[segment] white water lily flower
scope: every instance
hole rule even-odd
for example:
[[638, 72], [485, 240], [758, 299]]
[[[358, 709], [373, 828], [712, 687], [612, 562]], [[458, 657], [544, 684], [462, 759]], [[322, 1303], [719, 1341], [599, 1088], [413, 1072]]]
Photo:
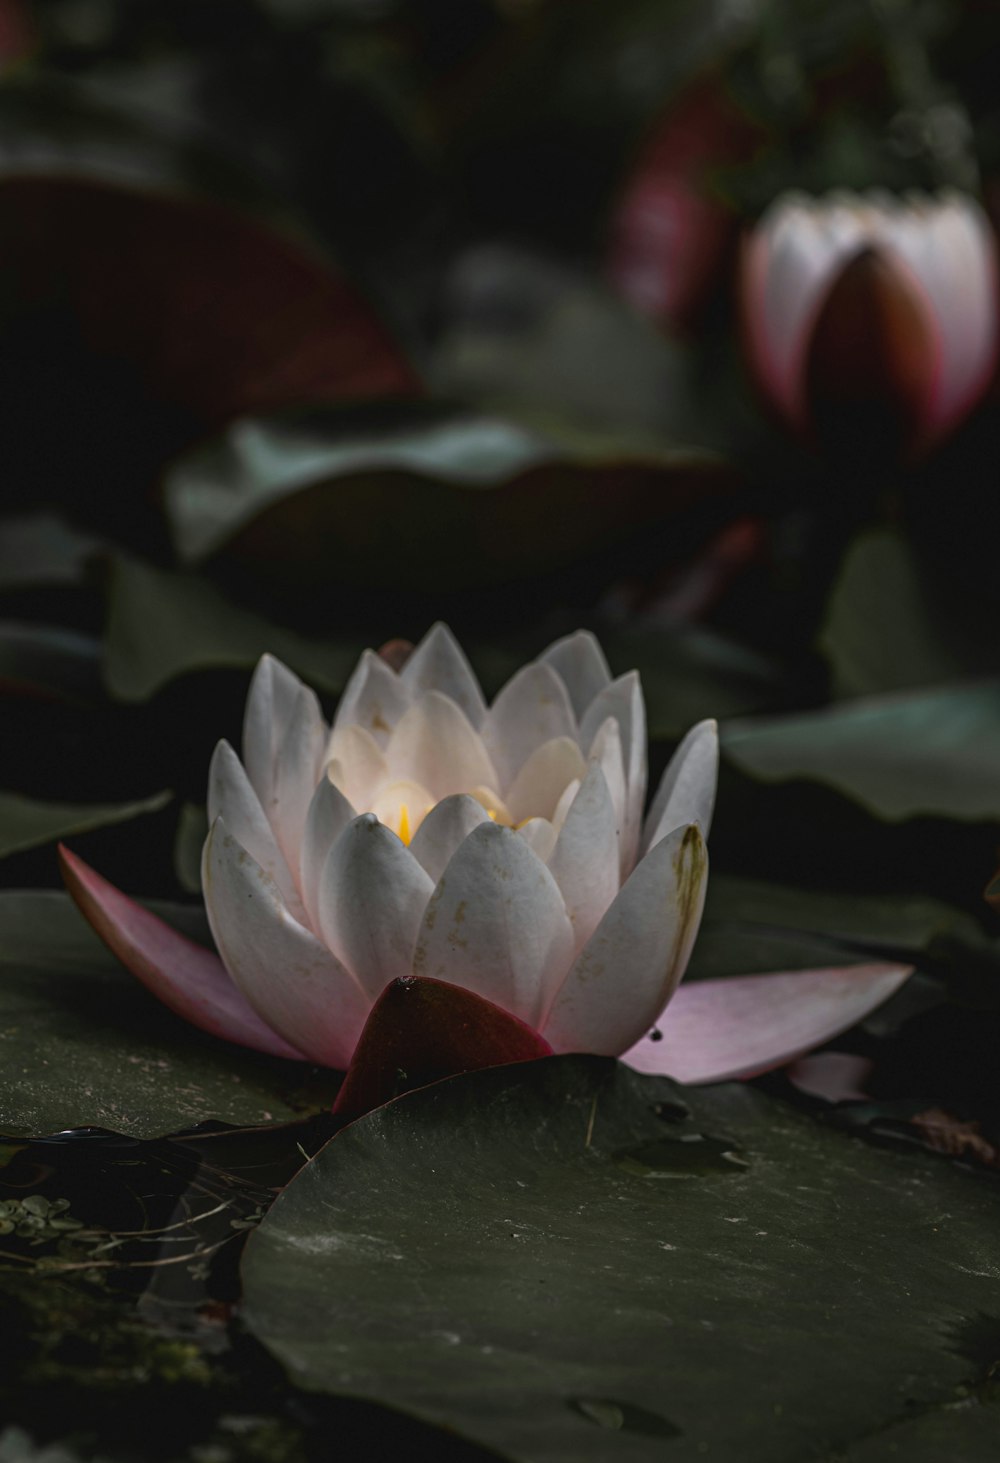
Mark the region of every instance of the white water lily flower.
[[[884, 963], [700, 980], [677, 991], [700, 922], [707, 876], [705, 844], [715, 797], [719, 745], [714, 721], [701, 722], [682, 740], [643, 819], [646, 773], [645, 713], [637, 673], [613, 679], [595, 637], [582, 631], [559, 641], [514, 676], [489, 707], [451, 632], [438, 624], [396, 670], [381, 656], [365, 652], [341, 699], [331, 731], [314, 694], [277, 660], [265, 655], [254, 676], [246, 709], [242, 763], [228, 743], [219, 743], [209, 773], [210, 832], [203, 858], [204, 899], [219, 955], [188, 940], [62, 849], [63, 877], [85, 916], [129, 969], [175, 1012], [205, 1031], [266, 1053], [347, 1069], [373, 1006], [389, 991], [460, 987], [473, 995], [453, 1004], [458, 1031], [477, 997], [514, 1017], [530, 1040], [501, 1045], [512, 1061], [554, 1050], [620, 1055], [634, 1068], [696, 1082], [752, 1074], [800, 1055], [861, 1019], [906, 980], [910, 967]], [[377, 1058], [385, 1031], [375, 1022], [365, 1037]], [[477, 1066], [501, 1049], [478, 1036]], [[410, 1057], [404, 1018], [395, 1048]]]
[[[831, 370], [886, 399], [894, 396], [907, 405], [913, 437], [927, 444], [953, 428], [984, 393], [995, 368], [1000, 335], [996, 248], [992, 228], [983, 210], [971, 196], [952, 191], [933, 196], [909, 194], [899, 198], [875, 189], [863, 195], [835, 191], [821, 198], [790, 192], [775, 199], [752, 232], [745, 250], [742, 289], [747, 345], [756, 375], [773, 402], [793, 424], [805, 429], [811, 414], [809, 369], [832, 351], [830, 339], [816, 343], [822, 321], [830, 325], [828, 305], [841, 318], [832, 322], [838, 341]], [[852, 295], [836, 294], [853, 271]]]
[[251, 685], [244, 726], [244, 762], [225, 741], [217, 748], [208, 779], [211, 832], [204, 852], [203, 885], [211, 928], [227, 971], [258, 1015], [294, 1048], [317, 1062], [346, 1067], [372, 1004], [391, 980], [412, 975], [433, 977], [483, 995], [542, 1034], [554, 1050], [620, 1054], [651, 1029], [683, 975], [700, 919], [708, 874], [704, 842], [714, 803], [718, 753], [715, 723], [705, 721], [688, 735], [668, 769], [645, 823], [646, 743], [644, 704], [636, 672], [613, 680], [596, 639], [583, 631], [560, 641], [513, 677], [489, 707], [452, 633], [437, 624], [397, 672], [380, 656], [366, 651], [345, 690], [329, 732], [315, 695], [276, 659], [263, 657]]

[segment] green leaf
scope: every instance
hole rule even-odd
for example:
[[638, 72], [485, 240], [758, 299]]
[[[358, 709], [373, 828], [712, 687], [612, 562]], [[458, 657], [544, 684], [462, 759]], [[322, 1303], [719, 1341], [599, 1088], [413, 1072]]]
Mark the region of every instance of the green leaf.
[[0, 791], [0, 858], [57, 840], [160, 811], [170, 802], [173, 795], [169, 790], [164, 790], [146, 799], [124, 803], [102, 804], [74, 804], [37, 801], [14, 792]]
[[[344, 1129], [293, 1179], [248, 1244], [244, 1262], [244, 1320], [303, 1387], [377, 1401], [445, 1425], [522, 1463], [624, 1459], [773, 1463], [775, 1459], [830, 1458], [927, 1410], [969, 1400], [967, 1386], [986, 1378], [970, 1343], [977, 1316], [1000, 1336], [1000, 1284], [995, 1241], [1000, 1199], [996, 1184], [924, 1156], [877, 1150], [739, 1085], [686, 1091], [596, 1058], [570, 1057], [467, 1075], [411, 1094]], [[961, 1457], [986, 1463], [993, 1453], [975, 1450]]]
[[[264, 1057], [196, 1032], [158, 1003], [122, 968], [87, 925], [67, 895], [52, 891], [3, 891], [0, 902], [0, 1131], [13, 1135], [40, 1135], [78, 1126], [100, 1126], [136, 1137], [155, 1137], [213, 1119], [239, 1125], [289, 1120], [311, 1103], [304, 1089], [308, 1067]], [[159, 905], [156, 911], [191, 937], [204, 939], [204, 913]], [[321, 1105], [332, 1100], [333, 1092], [324, 1088], [317, 1096]]]
[[1000, 680], [993, 679], [956, 686], [859, 699], [822, 710], [731, 722], [721, 730], [725, 757], [743, 771], [768, 783], [808, 778], [847, 795], [887, 821], [897, 821], [919, 815], [936, 815], [964, 821], [1000, 821]]
[[201, 861], [202, 851], [209, 829], [205, 805], [184, 802], [180, 810], [174, 846], [174, 868], [181, 887], [188, 893], [201, 894]]
[[685, 980], [852, 963], [851, 950], [855, 948], [857, 962], [882, 950], [906, 958], [985, 952], [991, 944], [974, 917], [939, 900], [920, 895], [837, 893], [802, 889], [722, 874], [712, 874], [701, 928]]
[[0, 590], [6, 591], [41, 585], [73, 585], [81, 582], [88, 559], [103, 546], [100, 539], [75, 529], [59, 514], [39, 512], [5, 518], [0, 543]]
[[880, 528], [861, 535], [850, 548], [829, 602], [819, 644], [830, 663], [836, 692], [843, 696], [857, 696], [937, 684], [962, 678], [971, 672], [997, 665], [996, 649], [988, 659], [967, 639], [950, 634], [946, 605], [940, 604], [926, 575], [922, 574], [908, 542], [895, 531]]
[[719, 459], [704, 450], [657, 445], [644, 451], [591, 433], [571, 437], [523, 426], [502, 418], [425, 406], [393, 409], [359, 421], [359, 415], [318, 410], [265, 420], [237, 422], [219, 439], [182, 458], [165, 479], [165, 500], [176, 546], [183, 562], [195, 565], [228, 544], [239, 556], [280, 575], [282, 570], [320, 582], [416, 590], [478, 588], [569, 565], [638, 538], [679, 511], [720, 490], [723, 478]]
[[126, 702], [146, 700], [173, 678], [193, 671], [221, 667], [251, 668], [265, 651], [273, 653], [323, 691], [340, 691], [363, 646], [325, 645], [298, 636], [231, 602], [216, 587], [197, 576], [160, 570], [122, 555], [112, 561], [104, 675], [109, 692]]

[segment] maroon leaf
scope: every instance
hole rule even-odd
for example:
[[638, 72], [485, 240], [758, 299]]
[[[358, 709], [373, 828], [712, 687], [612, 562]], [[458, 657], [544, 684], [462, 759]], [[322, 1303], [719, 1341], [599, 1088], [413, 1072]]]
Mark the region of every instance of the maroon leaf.
[[498, 1006], [471, 991], [431, 978], [423, 977], [390, 982], [373, 1006], [334, 1106], [334, 1113], [352, 1120], [406, 1091], [461, 1072], [550, 1056], [552, 1048], [537, 1032]]
[[308, 401], [335, 401], [416, 392], [416, 378], [371, 310], [334, 266], [266, 223], [213, 202], [83, 178], [16, 174], [0, 180], [0, 223], [4, 244], [5, 299], [17, 302], [17, 310], [61, 308], [68, 311], [87, 351], [128, 365], [151, 395], [213, 426], [233, 417]]

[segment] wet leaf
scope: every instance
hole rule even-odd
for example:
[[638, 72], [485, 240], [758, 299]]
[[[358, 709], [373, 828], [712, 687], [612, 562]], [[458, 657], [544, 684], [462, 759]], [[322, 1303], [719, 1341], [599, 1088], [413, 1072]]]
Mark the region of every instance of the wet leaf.
[[[499, 1449], [517, 1463], [622, 1458], [774, 1463], [775, 1457], [841, 1456], [856, 1440], [966, 1398], [979, 1370], [962, 1352], [959, 1337], [971, 1314], [1000, 1314], [995, 1238], [1000, 1198], [995, 1184], [924, 1156], [877, 1150], [740, 1086], [686, 1092], [595, 1058], [559, 1058], [459, 1077], [400, 1099], [346, 1128], [291, 1182], [249, 1242], [244, 1261], [245, 1320], [301, 1387], [379, 1400]], [[679, 1150], [708, 1141], [717, 1159], [707, 1167], [668, 1161], [670, 1142]], [[645, 1146], [657, 1154], [655, 1165], [620, 1161]]]
[[10, 791], [0, 791], [0, 857], [55, 841], [68, 836], [127, 821], [133, 818], [162, 810], [172, 799], [172, 792], [163, 791], [143, 800], [109, 804], [75, 804], [38, 801]]
[[[158, 1136], [213, 1119], [240, 1125], [286, 1120], [311, 1103], [302, 1096], [309, 1069], [301, 1064], [262, 1058], [199, 1033], [166, 1010], [120, 967], [64, 894], [46, 891], [3, 891], [0, 904], [0, 1131], [16, 1136], [51, 1133], [71, 1127], [97, 1126], [138, 1137]], [[193, 938], [205, 938], [203, 911], [160, 905], [157, 910]], [[333, 1081], [320, 1103], [333, 1100]]]
[[731, 475], [705, 450], [654, 445], [645, 450], [590, 433], [567, 437], [482, 413], [423, 408], [381, 414], [367, 423], [325, 411], [234, 424], [223, 437], [183, 458], [167, 475], [164, 497], [181, 560], [196, 564], [225, 547], [258, 571], [328, 586], [345, 584], [394, 591], [476, 589], [563, 568], [655, 533], [677, 514], [731, 487]]
[[146, 700], [172, 679], [195, 670], [218, 667], [251, 668], [265, 651], [271, 652], [321, 689], [340, 691], [363, 645], [324, 645], [288, 632], [226, 598], [214, 585], [194, 575], [164, 571], [122, 556], [112, 561], [109, 618], [106, 640], [105, 679], [109, 692], [125, 701]]
[[974, 683], [861, 698], [823, 709], [781, 716], [731, 722], [722, 729], [723, 754], [741, 770], [768, 783], [807, 778], [834, 788], [890, 822], [927, 814], [970, 822], [1000, 820], [1000, 680], [990, 679]]
[[830, 663], [836, 692], [843, 696], [858, 696], [950, 682], [979, 670], [996, 669], [997, 659], [995, 645], [990, 655], [982, 637], [957, 636], [947, 606], [901, 535], [881, 528], [861, 535], [850, 548], [829, 602], [819, 644]]

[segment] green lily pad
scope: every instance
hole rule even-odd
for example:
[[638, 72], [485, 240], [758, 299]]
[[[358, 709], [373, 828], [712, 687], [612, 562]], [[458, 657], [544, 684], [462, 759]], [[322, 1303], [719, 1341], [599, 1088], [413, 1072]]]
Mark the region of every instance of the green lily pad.
[[685, 980], [852, 963], [851, 949], [858, 962], [878, 956], [916, 960], [930, 955], [959, 958], [974, 950], [979, 954], [996, 949], [974, 917], [940, 900], [920, 895], [838, 893], [802, 889], [723, 874], [711, 876], [701, 929]]
[[223, 667], [251, 668], [264, 652], [271, 652], [323, 691], [340, 691], [364, 646], [359, 642], [349, 645], [323, 644], [305, 639], [228, 600], [215, 586], [195, 575], [160, 570], [125, 556], [117, 556], [112, 563], [104, 677], [110, 693], [125, 701], [145, 701], [174, 678], [193, 671]]
[[160, 811], [171, 801], [173, 794], [166, 790], [143, 800], [109, 804], [75, 804], [38, 801], [10, 791], [0, 791], [0, 858], [57, 840]]
[[959, 636], [949, 605], [922, 570], [909, 543], [895, 531], [880, 528], [861, 535], [850, 548], [829, 602], [819, 643], [831, 666], [835, 690], [842, 696], [858, 696], [940, 684], [998, 668], [994, 636], [973, 638], [967, 629]]
[[481, 588], [568, 565], [649, 533], [651, 527], [719, 490], [729, 471], [706, 449], [657, 447], [641, 453], [605, 436], [564, 436], [474, 412], [410, 406], [368, 417], [323, 410], [234, 423], [221, 438], [183, 457], [166, 476], [165, 503], [181, 561], [195, 565], [227, 545], [239, 558], [280, 577], [283, 570], [325, 584], [380, 584], [408, 590]]
[[[875, 1150], [738, 1084], [688, 1092], [597, 1058], [570, 1057], [470, 1074], [408, 1095], [344, 1129], [293, 1179], [249, 1242], [244, 1261], [244, 1320], [302, 1387], [378, 1401], [452, 1428], [520, 1463], [634, 1459], [752, 1463], [844, 1456], [855, 1445], [920, 1413], [965, 1400], [986, 1369], [970, 1358], [969, 1329], [986, 1324], [1000, 1337], [1000, 1274], [995, 1257], [1000, 1195], [995, 1183], [925, 1156]], [[973, 1444], [962, 1463], [994, 1458], [996, 1433], [988, 1450]]]
[[[64, 894], [52, 891], [5, 891], [0, 894], [0, 1132], [17, 1136], [41, 1135], [77, 1126], [105, 1127], [134, 1137], [156, 1137], [212, 1119], [240, 1125], [286, 1121], [317, 1100], [320, 1105], [332, 1100], [333, 1090], [306, 1094], [303, 1086], [310, 1070], [300, 1064], [268, 1058], [208, 1037], [185, 1024], [152, 998], [113, 958]], [[157, 912], [193, 938], [204, 938], [203, 911], [157, 906]]]
[[935, 815], [963, 821], [1000, 821], [1000, 680], [991, 679], [961, 685], [862, 698], [823, 709], [788, 715], [734, 721], [723, 728], [722, 743], [725, 756], [743, 771], [768, 783], [804, 778], [831, 786], [890, 822], [922, 815]]

